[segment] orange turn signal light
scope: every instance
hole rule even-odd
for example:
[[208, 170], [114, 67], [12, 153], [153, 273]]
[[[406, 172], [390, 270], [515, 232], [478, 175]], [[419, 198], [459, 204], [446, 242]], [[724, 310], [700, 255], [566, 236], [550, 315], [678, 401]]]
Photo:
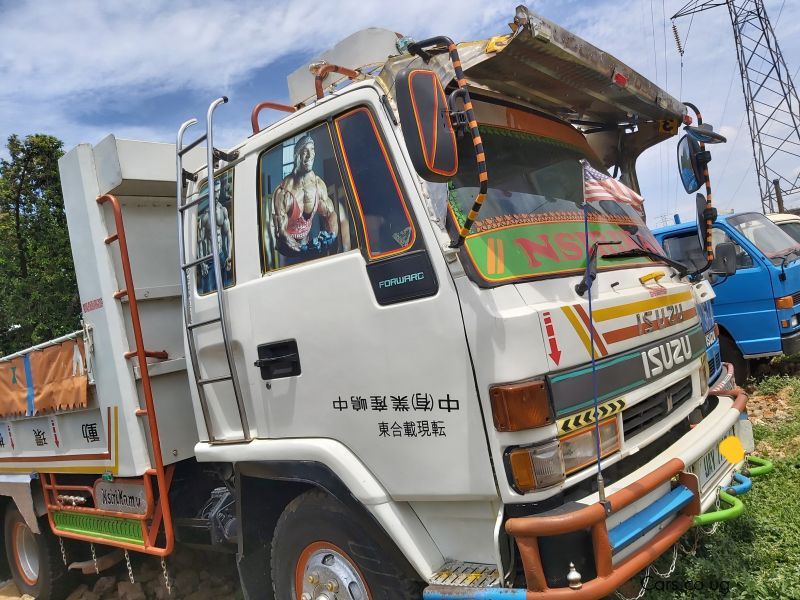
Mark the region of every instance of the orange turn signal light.
[[792, 296], [785, 296], [777, 298], [775, 302], [778, 309], [790, 309], [794, 307], [794, 301]]
[[521, 450], [509, 453], [509, 463], [516, 488], [522, 493], [528, 493], [536, 488], [536, 483], [532, 459], [528, 451]]
[[490, 399], [494, 424], [497, 431], [504, 432], [512, 432], [544, 426], [553, 423], [553, 418], [545, 381], [541, 380], [533, 380], [514, 384], [498, 385], [490, 387]]

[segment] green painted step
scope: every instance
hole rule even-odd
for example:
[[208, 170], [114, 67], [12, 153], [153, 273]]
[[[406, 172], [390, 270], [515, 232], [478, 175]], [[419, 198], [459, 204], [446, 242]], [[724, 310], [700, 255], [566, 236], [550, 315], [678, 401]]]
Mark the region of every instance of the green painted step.
[[60, 531], [79, 534], [103, 539], [140, 545], [144, 545], [142, 528], [139, 520], [65, 511], [53, 511], [53, 520]]

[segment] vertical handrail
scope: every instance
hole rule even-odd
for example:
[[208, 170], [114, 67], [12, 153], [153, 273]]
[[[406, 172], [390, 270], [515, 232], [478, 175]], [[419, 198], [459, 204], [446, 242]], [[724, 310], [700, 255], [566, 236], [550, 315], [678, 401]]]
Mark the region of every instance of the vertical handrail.
[[229, 329], [225, 307], [225, 298], [219, 248], [219, 242], [217, 234], [216, 201], [214, 186], [214, 151], [212, 131], [213, 114], [217, 107], [228, 102], [228, 98], [223, 96], [211, 103], [207, 112], [207, 131], [206, 135], [207, 151], [207, 168], [208, 178], [207, 182], [209, 209], [209, 221], [210, 225], [215, 282], [223, 345], [236, 400], [244, 442], [252, 439], [242, 394], [230, 344]]
[[[181, 208], [184, 195], [184, 182], [182, 161], [183, 151], [183, 140], [186, 130], [190, 127], [198, 123], [197, 119], [192, 118], [181, 125], [177, 134], [176, 153], [176, 175], [177, 189], [176, 198], [178, 234], [180, 265], [187, 263], [186, 257], [183, 212]], [[181, 284], [182, 306], [188, 350], [195, 382], [200, 379], [200, 374], [195, 343], [193, 333], [187, 328], [191, 321], [190, 299], [188, 285], [189, 272], [181, 268], [180, 280]], [[209, 440], [214, 441], [213, 427], [203, 386], [195, 385], [197, 392], [203, 417]]]
[[159, 503], [162, 507], [165, 540], [164, 555], [170, 554], [174, 546], [174, 536], [169, 499], [169, 486], [166, 480], [159, 433], [146, 354], [130, 262], [120, 203], [116, 197], [110, 194], [106, 194], [97, 198], [97, 203], [101, 205], [109, 203], [112, 209], [116, 230], [116, 240], [119, 245], [125, 288], [119, 292], [127, 295], [135, 346], [134, 350], [138, 359], [147, 414], [147, 418], [155, 464], [155, 474], [159, 491]]

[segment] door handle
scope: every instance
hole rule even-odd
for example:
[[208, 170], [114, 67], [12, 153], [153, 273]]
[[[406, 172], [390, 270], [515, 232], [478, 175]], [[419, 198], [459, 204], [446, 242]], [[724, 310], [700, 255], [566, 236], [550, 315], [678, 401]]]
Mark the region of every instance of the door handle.
[[258, 345], [257, 350], [258, 360], [254, 361], [254, 366], [260, 369], [261, 379], [268, 380], [301, 375], [301, 367], [299, 353], [296, 340], [284, 340]]
[[292, 353], [264, 358], [260, 358], [254, 362], [254, 366], [261, 368], [263, 367], [270, 366], [276, 363], [298, 361], [299, 363], [299, 354], [296, 352]]

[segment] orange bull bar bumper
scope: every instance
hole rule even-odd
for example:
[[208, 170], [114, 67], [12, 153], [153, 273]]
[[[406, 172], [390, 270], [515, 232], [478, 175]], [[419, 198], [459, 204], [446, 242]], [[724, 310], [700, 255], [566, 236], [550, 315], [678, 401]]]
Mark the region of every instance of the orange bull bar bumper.
[[[527, 584], [526, 600], [568, 598], [572, 600], [597, 599], [607, 596], [653, 562], [693, 526], [694, 517], [701, 513], [701, 500], [697, 476], [688, 472], [684, 460], [676, 457], [629, 485], [607, 496], [605, 503], [598, 502], [568, 513], [562, 514], [511, 518], [506, 523], [506, 531], [516, 539]], [[614, 548], [607, 524], [608, 518], [667, 484], [672, 486], [673, 491], [683, 491], [684, 500], [677, 511], [667, 515], [673, 519], [642, 547], [615, 564], [612, 560]], [[586, 531], [590, 531], [596, 578], [583, 582], [579, 590], [568, 587], [549, 587], [540, 552], [539, 538]], [[745, 410], [747, 397], [741, 388], [716, 394], [734, 399], [733, 407], [741, 413]]]

